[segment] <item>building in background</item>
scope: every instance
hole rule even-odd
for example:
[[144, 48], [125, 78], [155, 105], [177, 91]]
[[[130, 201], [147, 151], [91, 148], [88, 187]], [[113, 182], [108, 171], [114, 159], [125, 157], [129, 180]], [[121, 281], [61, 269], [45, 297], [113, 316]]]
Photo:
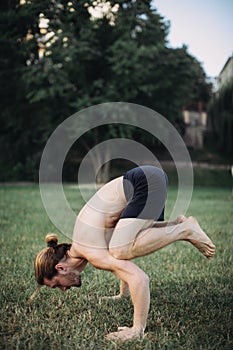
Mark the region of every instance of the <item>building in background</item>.
[[[210, 120], [207, 121], [207, 114], [205, 105], [201, 102], [196, 103], [183, 111], [183, 114], [185, 126], [185, 131], [184, 140], [187, 146], [196, 149], [203, 149], [204, 134], [210, 132], [214, 130], [213, 126]], [[217, 97], [222, 89], [227, 86], [233, 83], [233, 53], [227, 60], [218, 76], [213, 81], [213, 91], [215, 96]]]
[[233, 53], [228, 59], [222, 69], [217, 79], [218, 83], [218, 90], [222, 89], [225, 86], [233, 82]]
[[203, 138], [204, 132], [206, 128], [207, 122], [207, 114], [205, 110], [202, 102], [201, 101], [197, 104], [192, 106], [188, 109], [183, 110], [183, 114], [185, 125], [185, 131], [184, 140], [186, 145], [194, 149], [203, 149]]

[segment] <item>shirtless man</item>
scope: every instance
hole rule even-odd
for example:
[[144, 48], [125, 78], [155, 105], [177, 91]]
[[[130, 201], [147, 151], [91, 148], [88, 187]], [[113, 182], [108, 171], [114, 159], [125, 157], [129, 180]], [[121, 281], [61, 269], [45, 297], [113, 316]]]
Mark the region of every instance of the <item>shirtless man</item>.
[[203, 231], [196, 220], [192, 217], [186, 218], [182, 215], [172, 222], [163, 222], [164, 208], [167, 192], [167, 176], [161, 169], [150, 166], [142, 166], [129, 171], [123, 176], [117, 178], [104, 185], [88, 202], [79, 213], [74, 227], [72, 244], [57, 244], [57, 236], [52, 234], [45, 237], [49, 247], [39, 252], [35, 261], [35, 276], [39, 285], [45, 285], [53, 288], [57, 287], [64, 291], [73, 286], [81, 287], [81, 274], [88, 262], [96, 268], [110, 271], [120, 279], [120, 295], [111, 298], [117, 299], [130, 294], [134, 308], [133, 327], [119, 327], [118, 331], [106, 335], [110, 339], [116, 339], [127, 340], [143, 336], [146, 324], [150, 301], [149, 278], [141, 269], [134, 264], [131, 260], [154, 252], [176, 241], [183, 240], [190, 242], [205, 256], [209, 259], [215, 254], [215, 247], [210, 239]]

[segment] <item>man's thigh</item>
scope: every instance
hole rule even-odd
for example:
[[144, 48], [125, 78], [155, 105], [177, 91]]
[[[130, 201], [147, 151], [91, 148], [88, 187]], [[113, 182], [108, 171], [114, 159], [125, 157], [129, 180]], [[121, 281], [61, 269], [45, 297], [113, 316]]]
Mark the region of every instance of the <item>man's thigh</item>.
[[138, 234], [142, 231], [152, 226], [154, 222], [154, 220], [149, 219], [127, 218], [123, 218], [125, 219], [120, 219], [114, 229], [113, 232], [111, 239], [109, 243], [109, 248], [123, 248], [127, 246], [132, 245]]

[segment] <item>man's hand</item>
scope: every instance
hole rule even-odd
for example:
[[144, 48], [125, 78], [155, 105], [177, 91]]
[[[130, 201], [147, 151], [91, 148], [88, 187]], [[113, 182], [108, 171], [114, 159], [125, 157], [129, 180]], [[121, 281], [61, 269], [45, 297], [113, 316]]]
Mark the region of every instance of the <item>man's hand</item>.
[[105, 296], [100, 298], [101, 302], [103, 300], [115, 300], [113, 301], [118, 300], [122, 299], [122, 297], [125, 297], [123, 295], [119, 294], [118, 295], [112, 296]]
[[145, 332], [141, 329], [134, 327], [118, 327], [118, 332], [114, 332], [110, 333], [105, 337], [109, 340], [122, 340], [120, 341], [132, 340], [138, 338], [143, 337], [144, 333]]

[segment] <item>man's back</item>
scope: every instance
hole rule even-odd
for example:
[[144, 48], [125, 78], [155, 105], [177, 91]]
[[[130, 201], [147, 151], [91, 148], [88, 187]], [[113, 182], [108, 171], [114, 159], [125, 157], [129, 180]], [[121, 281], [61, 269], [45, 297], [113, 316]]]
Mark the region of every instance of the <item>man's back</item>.
[[96, 192], [94, 196], [89, 200], [80, 212], [77, 218], [74, 229], [73, 236], [73, 241], [78, 242], [83, 245], [94, 246], [101, 248], [107, 247], [106, 242], [106, 234], [109, 233], [107, 229], [114, 228], [120, 217], [120, 215], [127, 203], [125, 198], [123, 186], [123, 177], [119, 177], [106, 184]]

